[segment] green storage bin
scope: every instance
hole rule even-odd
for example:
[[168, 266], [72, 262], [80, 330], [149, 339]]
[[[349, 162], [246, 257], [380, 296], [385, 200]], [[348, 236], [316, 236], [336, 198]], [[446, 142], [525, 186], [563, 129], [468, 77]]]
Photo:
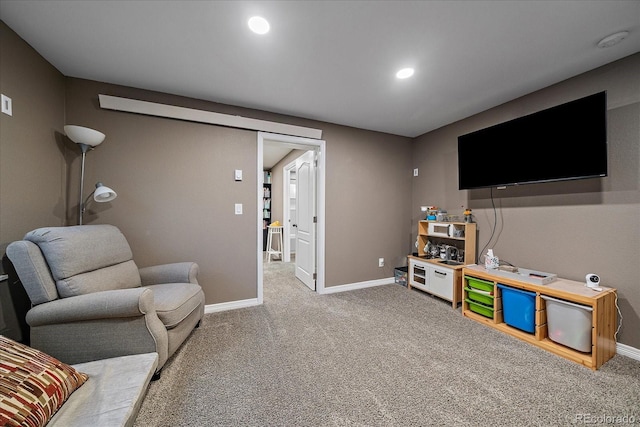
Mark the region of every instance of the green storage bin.
[[467, 281], [468, 287], [485, 291], [492, 292], [494, 291], [494, 283], [492, 282], [479, 279], [475, 278], [476, 277], [464, 276]]
[[473, 289], [466, 286], [467, 295], [470, 300], [481, 303], [488, 306], [493, 307], [494, 305], [494, 297], [488, 293], [490, 291], [484, 291], [477, 289]]
[[492, 307], [489, 307], [479, 303], [472, 301], [468, 298], [464, 300], [469, 304], [469, 309], [474, 312], [489, 318], [493, 319], [493, 315], [494, 311]]

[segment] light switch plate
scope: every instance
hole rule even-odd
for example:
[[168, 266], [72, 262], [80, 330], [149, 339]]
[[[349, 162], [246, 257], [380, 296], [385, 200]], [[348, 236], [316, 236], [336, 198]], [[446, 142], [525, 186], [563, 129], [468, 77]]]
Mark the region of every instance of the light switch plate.
[[235, 214], [238, 215], [242, 215], [243, 211], [243, 205], [240, 203], [236, 203], [235, 206]]
[[413, 176], [416, 177], [418, 176], [418, 168], [414, 168], [413, 172]]
[[235, 181], [242, 181], [242, 170], [235, 170], [234, 175]]
[[12, 99], [3, 94], [2, 94], [0, 99], [1, 105], [1, 112], [6, 114], [10, 116], [12, 116]]

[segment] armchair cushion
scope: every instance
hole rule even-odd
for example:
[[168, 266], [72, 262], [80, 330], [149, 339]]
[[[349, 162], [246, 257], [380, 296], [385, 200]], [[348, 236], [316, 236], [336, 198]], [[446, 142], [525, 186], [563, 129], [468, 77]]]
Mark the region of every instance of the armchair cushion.
[[165, 284], [146, 286], [147, 289], [151, 289], [153, 293], [155, 309], [158, 317], [168, 330], [173, 328], [179, 324], [193, 312], [198, 309], [204, 299], [204, 295], [201, 288], [198, 284], [188, 283], [168, 283]]
[[141, 283], [138, 268], [132, 259], [129, 261], [80, 274], [70, 277], [58, 280], [56, 286], [60, 297], [65, 298], [103, 291], [135, 288], [140, 287]]
[[78, 388], [86, 382], [88, 378], [86, 374], [79, 372], [72, 367], [40, 351], [14, 341], [0, 335], [0, 424], [4, 426], [17, 425], [44, 426], [72, 394]]
[[55, 281], [58, 293], [62, 298], [100, 291], [139, 287], [141, 282], [137, 267], [132, 259], [133, 255], [129, 245], [123, 234], [115, 227], [111, 225], [97, 225], [91, 227], [91, 232], [87, 232], [87, 228], [82, 226], [40, 228], [27, 233], [24, 239], [37, 244], [46, 260]]

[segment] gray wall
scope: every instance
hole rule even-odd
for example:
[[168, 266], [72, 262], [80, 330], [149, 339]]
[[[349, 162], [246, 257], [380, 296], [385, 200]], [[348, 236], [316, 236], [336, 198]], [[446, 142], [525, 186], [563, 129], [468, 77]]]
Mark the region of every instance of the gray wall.
[[[217, 104], [102, 83], [70, 78], [67, 82], [67, 118], [68, 122], [96, 128], [107, 135], [105, 142], [90, 153], [91, 163], [87, 168], [87, 183], [100, 180], [118, 192], [118, 198], [106, 206], [93, 204], [93, 213], [84, 218], [86, 223], [110, 223], [119, 226], [129, 239], [137, 262], [142, 266], [160, 262], [189, 259], [198, 262], [208, 304], [252, 298], [256, 298], [257, 266], [256, 228], [257, 196], [257, 133], [249, 131], [99, 109], [98, 94], [120, 96], [312, 127], [322, 129], [327, 151], [326, 194], [326, 287], [393, 276], [393, 266], [403, 262], [409, 248], [410, 222], [410, 139], [406, 138]], [[233, 169], [243, 169], [243, 182], [234, 182]], [[391, 263], [385, 268], [377, 268], [377, 257], [385, 257]], [[245, 215], [234, 215], [234, 203], [243, 203]], [[77, 176], [78, 165], [73, 164], [71, 176]]]
[[0, 92], [12, 99], [13, 115], [0, 114], [0, 250], [12, 241], [23, 237], [26, 231], [43, 226], [65, 224], [66, 196], [66, 168], [63, 132], [64, 120], [64, 77], [0, 20]]
[[[492, 191], [497, 217], [496, 232], [489, 245], [499, 257], [517, 266], [553, 273], [570, 280], [583, 281], [587, 273], [596, 273], [601, 276], [603, 285], [617, 288], [623, 321], [618, 341], [640, 349], [640, 262], [640, 72], [640, 53], [626, 58], [421, 136], [414, 143], [413, 167], [419, 167], [420, 177], [413, 178], [412, 217], [413, 239], [416, 234], [421, 205], [434, 205], [445, 208], [451, 213], [462, 214], [462, 206], [471, 207], [479, 226], [478, 251], [488, 243], [495, 222], [490, 190], [459, 191], [457, 185], [457, 136], [600, 91], [607, 90], [609, 177], [559, 183], [533, 184]], [[514, 142], [514, 158], [518, 156], [517, 142]]]

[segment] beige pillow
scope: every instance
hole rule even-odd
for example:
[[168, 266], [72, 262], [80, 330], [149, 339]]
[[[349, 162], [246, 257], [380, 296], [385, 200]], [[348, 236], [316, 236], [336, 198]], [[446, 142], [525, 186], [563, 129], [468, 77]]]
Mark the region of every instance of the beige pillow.
[[88, 376], [77, 371], [72, 367], [40, 351], [19, 343], [0, 335], [0, 426], [28, 426], [39, 427], [44, 426], [75, 390], [87, 381]]

